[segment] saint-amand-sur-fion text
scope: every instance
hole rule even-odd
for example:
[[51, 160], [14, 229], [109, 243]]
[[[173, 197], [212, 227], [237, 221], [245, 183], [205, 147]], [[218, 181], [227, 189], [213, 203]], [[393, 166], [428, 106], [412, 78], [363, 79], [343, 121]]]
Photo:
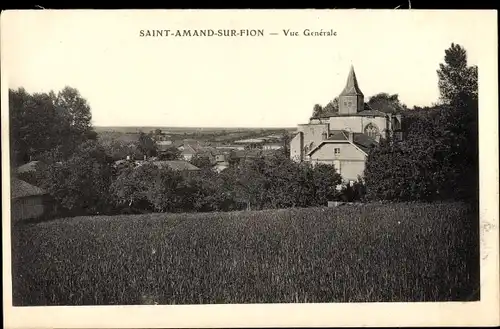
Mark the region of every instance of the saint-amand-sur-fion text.
[[263, 29], [186, 29], [145, 29], [139, 31], [139, 36], [142, 37], [253, 37], [276, 36], [297, 37], [302, 36], [311, 37], [309, 36], [320, 37], [337, 36], [337, 32], [332, 29], [321, 29], [317, 30], [311, 29], [294, 30], [290, 29], [285, 29], [274, 31], [266, 31]]

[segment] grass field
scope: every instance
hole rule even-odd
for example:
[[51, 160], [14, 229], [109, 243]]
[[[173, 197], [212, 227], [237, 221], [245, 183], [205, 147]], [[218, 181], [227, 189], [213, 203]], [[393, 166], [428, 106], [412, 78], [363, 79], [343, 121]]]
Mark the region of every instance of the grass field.
[[14, 305], [79, 305], [241, 303], [423, 301], [479, 300], [479, 243], [476, 210], [466, 204], [452, 203], [448, 204], [387, 204], [247, 212], [191, 214], [160, 214], [106, 217], [83, 217], [63, 219], [43, 223], [15, 225], [12, 232], [13, 297]]

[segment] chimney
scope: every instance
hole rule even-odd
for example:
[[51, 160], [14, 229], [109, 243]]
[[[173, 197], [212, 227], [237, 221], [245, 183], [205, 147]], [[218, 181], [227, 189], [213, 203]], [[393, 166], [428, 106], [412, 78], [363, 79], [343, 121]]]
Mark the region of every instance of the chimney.
[[350, 143], [353, 143], [353, 133], [350, 129], [347, 133], [348, 133], [348, 139]]
[[147, 155], [144, 155], [144, 161], [148, 160], [147, 159]]
[[127, 159], [129, 162], [130, 158], [130, 155], [127, 155], [126, 157], [126, 161]]

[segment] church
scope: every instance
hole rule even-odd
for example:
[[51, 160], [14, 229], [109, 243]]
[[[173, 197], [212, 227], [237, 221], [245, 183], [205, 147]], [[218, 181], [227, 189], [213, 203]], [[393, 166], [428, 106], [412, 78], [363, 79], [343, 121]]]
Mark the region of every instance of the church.
[[370, 148], [377, 145], [381, 140], [390, 136], [401, 138], [401, 114], [386, 112], [370, 108], [364, 101], [364, 95], [359, 87], [353, 65], [351, 66], [345, 87], [338, 97], [338, 112], [329, 113], [310, 118], [308, 124], [299, 124], [295, 135], [290, 142], [290, 157], [295, 161], [300, 162], [307, 161], [313, 164], [320, 163], [333, 164], [337, 171], [342, 177], [345, 182], [355, 181], [363, 175], [366, 161]]

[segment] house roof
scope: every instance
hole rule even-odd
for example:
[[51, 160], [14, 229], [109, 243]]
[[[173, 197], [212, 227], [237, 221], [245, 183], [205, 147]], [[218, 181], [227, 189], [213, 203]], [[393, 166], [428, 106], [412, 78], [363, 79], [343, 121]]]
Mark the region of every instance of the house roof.
[[181, 154], [184, 155], [189, 155], [187, 154], [193, 155], [197, 153], [197, 152], [194, 148], [194, 147], [189, 144], [185, 144]]
[[17, 173], [35, 172], [38, 168], [39, 170], [40, 165], [42, 165], [42, 162], [38, 161], [33, 161], [29, 162], [20, 166], [16, 169]]
[[[334, 143], [350, 143], [348, 136], [349, 132], [342, 130], [331, 130], [328, 139], [321, 142], [314, 148], [308, 152], [309, 156], [315, 152], [319, 149], [325, 144]], [[362, 133], [353, 133], [353, 140], [352, 144], [356, 146], [367, 155], [371, 147], [378, 144], [374, 139]]]
[[12, 178], [11, 181], [11, 198], [19, 198], [31, 196], [45, 195], [46, 193], [44, 190], [38, 187], [16, 178]]
[[367, 154], [370, 149], [370, 148], [378, 144], [378, 142], [373, 139], [365, 134], [361, 133], [354, 133], [353, 136], [353, 140], [354, 144], [364, 151]]
[[245, 144], [246, 143], [263, 143], [264, 141], [264, 139], [247, 139], [243, 140], [238, 140], [233, 143], [241, 143]]
[[346, 85], [340, 96], [364, 96], [359, 87], [357, 80], [356, 75], [354, 71], [354, 67], [351, 65], [350, 71], [347, 80]]
[[174, 147], [172, 141], [157, 141], [156, 144], [158, 150], [160, 151], [164, 151], [170, 148]]

